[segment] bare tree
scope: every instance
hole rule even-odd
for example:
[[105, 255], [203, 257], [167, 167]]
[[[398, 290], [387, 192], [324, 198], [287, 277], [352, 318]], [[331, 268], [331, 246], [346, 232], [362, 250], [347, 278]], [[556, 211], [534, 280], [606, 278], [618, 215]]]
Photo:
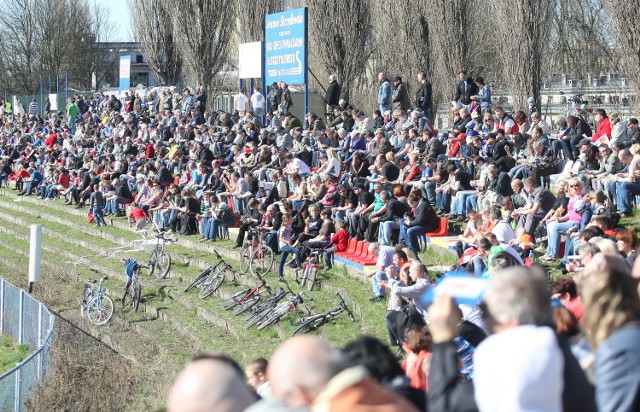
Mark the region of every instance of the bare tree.
[[[640, 34], [636, 26], [636, 23], [640, 17], [640, 0], [628, 0], [623, 2], [612, 0], [604, 0], [605, 6], [611, 22], [616, 34], [617, 46], [620, 52], [622, 67], [633, 82], [636, 93], [640, 92]], [[636, 106], [640, 100], [636, 99]]]
[[238, 0], [238, 17], [237, 21], [239, 37], [241, 43], [255, 42], [263, 40], [265, 16], [272, 13], [282, 11], [284, 7], [284, 0], [256, 0], [249, 2], [242, 0]]
[[182, 60], [176, 40], [175, 26], [171, 17], [169, 6], [166, 2], [160, 2], [152, 0], [133, 0], [128, 4], [133, 17], [132, 26], [135, 40], [139, 43], [141, 50], [147, 59], [149, 66], [157, 76], [160, 83], [166, 85], [176, 84], [179, 80], [182, 72]]
[[549, 46], [549, 40], [553, 2], [549, 1], [535, 2], [528, 0], [514, 0], [506, 7], [501, 0], [493, 0], [493, 15], [496, 21], [496, 36], [495, 41], [500, 44], [500, 49], [497, 55], [503, 65], [502, 76], [514, 100], [513, 106], [514, 110], [522, 109], [526, 104], [527, 96], [532, 96], [539, 102], [543, 76], [547, 71], [544, 65], [544, 58]]
[[206, 1], [194, 0], [177, 0], [171, 3], [171, 14], [176, 28], [177, 40], [180, 55], [182, 56], [188, 79], [192, 84], [199, 84], [206, 85], [209, 90], [215, 90], [215, 78], [228, 62], [228, 56], [231, 43], [231, 38], [235, 28], [235, 21], [232, 17], [236, 12], [236, 2], [227, 0], [210, 0]]
[[27, 93], [33, 93], [37, 88], [37, 73], [39, 73], [37, 43], [37, 26], [35, 16], [38, 12], [38, 0], [17, 0], [13, 1], [4, 1], [0, 15], [0, 35], [3, 39], [3, 46], [0, 52], [6, 72], [8, 83], [4, 86], [11, 91], [23, 91]]
[[[359, 76], [363, 73], [367, 62], [373, 51], [372, 40], [372, 18], [371, 11], [372, 5], [369, 0], [356, 0], [335, 2], [330, 0], [306, 0], [309, 7], [309, 20], [311, 49], [316, 55], [318, 62], [323, 65], [327, 72], [336, 74], [342, 86], [342, 97], [349, 101], [351, 87]], [[340, 26], [342, 22], [348, 22], [348, 29]]]
[[553, 47], [548, 54], [548, 66], [560, 73], [570, 73], [576, 78], [585, 79], [588, 73], [596, 75], [618, 65], [612, 60], [617, 59], [610, 46], [614, 41], [614, 36], [609, 27], [608, 17], [602, 0], [556, 0], [556, 5], [553, 9]]

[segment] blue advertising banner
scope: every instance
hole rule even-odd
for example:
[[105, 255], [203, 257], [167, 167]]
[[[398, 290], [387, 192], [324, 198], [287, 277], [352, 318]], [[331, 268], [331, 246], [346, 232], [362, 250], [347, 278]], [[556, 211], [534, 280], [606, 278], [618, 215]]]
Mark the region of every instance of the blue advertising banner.
[[307, 8], [299, 8], [265, 16], [265, 83], [270, 85], [272, 82], [283, 81], [288, 84], [306, 84], [307, 64]]
[[119, 73], [119, 90], [130, 90], [131, 68], [131, 56], [120, 56]]

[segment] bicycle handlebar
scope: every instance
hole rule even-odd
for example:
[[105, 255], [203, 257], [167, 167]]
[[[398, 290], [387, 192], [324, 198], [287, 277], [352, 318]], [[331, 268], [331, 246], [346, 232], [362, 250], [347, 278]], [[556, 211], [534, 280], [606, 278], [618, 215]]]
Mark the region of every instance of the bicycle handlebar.
[[339, 297], [341, 304], [341, 305], [348, 314], [351, 319], [355, 322], [355, 318], [353, 314], [349, 308], [345, 301], [341, 295], [340, 290], [335, 294]]

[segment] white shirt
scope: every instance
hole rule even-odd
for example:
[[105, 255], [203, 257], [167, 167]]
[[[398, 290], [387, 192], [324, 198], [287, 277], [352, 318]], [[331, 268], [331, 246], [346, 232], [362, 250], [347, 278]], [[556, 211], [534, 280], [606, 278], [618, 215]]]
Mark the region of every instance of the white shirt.
[[240, 93], [234, 96], [234, 110], [241, 111], [245, 111], [248, 100], [248, 99], [244, 94]]
[[508, 244], [510, 241], [515, 239], [515, 233], [511, 227], [503, 220], [499, 220], [496, 224], [491, 232], [494, 234], [499, 242]]
[[474, 377], [475, 399], [480, 412], [559, 412], [563, 411], [562, 400], [564, 381], [563, 375], [564, 367], [564, 357], [559, 347], [555, 333], [551, 328], [525, 325], [506, 330], [490, 336], [480, 344], [474, 354]]
[[308, 165], [303, 161], [297, 158], [293, 158], [293, 164], [294, 168], [297, 168], [299, 174], [307, 174], [311, 173], [311, 171]]
[[260, 92], [256, 92], [252, 94], [251, 99], [251, 105], [253, 109], [262, 109], [264, 106], [264, 97]]

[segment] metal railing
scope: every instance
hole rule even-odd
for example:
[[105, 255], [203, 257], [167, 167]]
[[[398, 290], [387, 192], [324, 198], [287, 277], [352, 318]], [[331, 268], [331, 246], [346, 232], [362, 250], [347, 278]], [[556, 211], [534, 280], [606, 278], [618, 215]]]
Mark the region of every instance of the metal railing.
[[51, 344], [55, 318], [49, 311], [44, 304], [34, 299], [31, 295], [0, 278], [0, 335], [12, 337], [18, 344], [25, 344], [33, 351], [28, 357], [11, 369], [0, 376], [0, 410], [6, 410], [21, 411], [25, 410], [25, 401], [32, 395], [33, 391], [42, 380], [45, 375], [48, 365], [49, 348]]

